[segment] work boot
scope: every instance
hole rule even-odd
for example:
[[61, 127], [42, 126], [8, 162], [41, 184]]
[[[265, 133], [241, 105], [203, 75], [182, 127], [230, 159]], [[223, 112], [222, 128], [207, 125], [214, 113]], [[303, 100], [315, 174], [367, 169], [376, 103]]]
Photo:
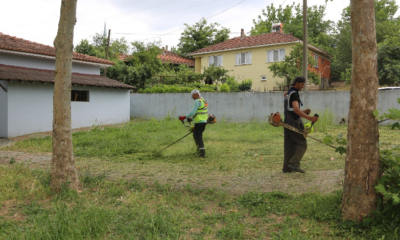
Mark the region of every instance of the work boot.
[[201, 149], [199, 149], [198, 154], [200, 157], [205, 158], [205, 149], [203, 148]]
[[285, 173], [291, 173], [292, 171], [292, 169], [288, 168], [290, 169], [282, 169], [282, 172]]
[[288, 165], [292, 170], [293, 171], [303, 173], [305, 173], [305, 170], [301, 169], [300, 167], [293, 164], [288, 164]]

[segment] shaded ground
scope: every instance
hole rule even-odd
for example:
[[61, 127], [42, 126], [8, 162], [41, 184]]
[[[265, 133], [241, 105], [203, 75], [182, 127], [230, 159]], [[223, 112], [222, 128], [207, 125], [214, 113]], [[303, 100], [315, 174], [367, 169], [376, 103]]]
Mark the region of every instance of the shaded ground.
[[[98, 174], [105, 173], [110, 180], [129, 179], [135, 178], [151, 184], [157, 181], [163, 184], [167, 183], [177, 188], [185, 188], [189, 183], [191, 187], [202, 188], [214, 188], [224, 190], [231, 194], [237, 195], [252, 191], [256, 191], [267, 192], [275, 190], [300, 193], [311, 192], [317, 192], [326, 193], [341, 189], [343, 180], [343, 170], [329, 170], [309, 171], [305, 174], [295, 173], [285, 174], [275, 171], [268, 171], [234, 172], [227, 169], [207, 169], [206, 167], [183, 165], [154, 161], [122, 162], [118, 163], [92, 158], [77, 158], [76, 163], [79, 173], [85, 173]], [[49, 167], [51, 159], [51, 153], [28, 153], [22, 152], [0, 151], [0, 164], [10, 164], [10, 162], [23, 163], [29, 164], [33, 167]]]

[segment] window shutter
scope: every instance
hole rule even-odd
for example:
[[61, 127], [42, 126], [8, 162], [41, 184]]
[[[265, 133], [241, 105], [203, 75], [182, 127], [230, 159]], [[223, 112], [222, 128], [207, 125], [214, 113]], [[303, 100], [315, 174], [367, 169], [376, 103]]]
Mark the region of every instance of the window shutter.
[[217, 64], [219, 64], [218, 60], [218, 56], [214, 56], [214, 64], [217, 68], [219, 65]]
[[267, 62], [273, 62], [273, 50], [269, 50], [268, 52], [267, 50]]
[[221, 55], [219, 56], [218, 57], [218, 66], [223, 66], [223, 56]]
[[273, 50], [273, 62], [277, 62], [279, 59], [279, 50]]
[[247, 64], [251, 64], [252, 60], [252, 53], [251, 52], [247, 52], [246, 55], [246, 62]]
[[280, 49], [279, 52], [279, 61], [280, 61], [284, 60], [285, 56], [285, 49]]
[[211, 56], [209, 58], [209, 68], [213, 63], [214, 65], [214, 58], [215, 57]]
[[245, 53], [241, 53], [241, 64], [245, 64], [246, 62], [246, 54]]
[[235, 55], [236, 60], [235, 64], [236, 62], [236, 65], [240, 65], [241, 63], [241, 58], [240, 60], [241, 54], [239, 53]]

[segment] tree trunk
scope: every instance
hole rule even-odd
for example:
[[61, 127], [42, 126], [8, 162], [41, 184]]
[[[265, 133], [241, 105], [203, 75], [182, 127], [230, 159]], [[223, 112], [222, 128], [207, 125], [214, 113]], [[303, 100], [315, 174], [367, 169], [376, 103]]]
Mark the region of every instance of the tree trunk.
[[372, 112], [377, 108], [378, 93], [377, 91], [378, 85], [377, 62], [377, 47], [375, 25], [374, 0], [351, 0], [352, 51], [352, 81], [350, 102], [348, 134], [347, 153], [345, 168], [345, 177], [343, 191], [342, 208], [343, 218], [355, 221], [360, 221], [372, 211], [376, 209], [377, 201], [377, 197], [374, 187], [376, 185], [380, 170], [379, 164], [380, 160], [378, 148], [379, 135], [377, 122]]
[[53, 139], [52, 144], [53, 148], [53, 152], [51, 164], [51, 188], [58, 192], [63, 184], [69, 184], [69, 188], [78, 189], [81, 185], [77, 173], [73, 156], [73, 151], [71, 125], [71, 78], [73, 50], [73, 36], [74, 26], [76, 22], [76, 10], [77, 0], [62, 0], [61, 5], [61, 12], [57, 35], [54, 41], [54, 45], [56, 50], [55, 77], [53, 104]]

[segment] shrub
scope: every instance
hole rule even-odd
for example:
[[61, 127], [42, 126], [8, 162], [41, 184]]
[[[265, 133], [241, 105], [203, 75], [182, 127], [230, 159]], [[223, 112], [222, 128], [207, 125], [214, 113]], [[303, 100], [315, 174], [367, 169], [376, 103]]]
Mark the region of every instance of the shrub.
[[236, 79], [236, 78], [232, 76], [228, 76], [226, 80], [226, 83], [229, 87], [231, 92], [239, 92], [239, 84]]
[[230, 92], [230, 88], [228, 84], [227, 83], [223, 83], [225, 84], [222, 84], [220, 88], [220, 92]]
[[139, 90], [138, 93], [190, 93], [193, 89], [197, 89], [201, 92], [214, 92], [217, 90], [217, 86], [213, 85], [208, 85], [197, 83], [193, 84], [179, 85], [168, 85], [160, 84], [150, 88], [142, 89]]
[[251, 89], [252, 85], [252, 80], [250, 79], [246, 79], [242, 81], [239, 85], [239, 90], [242, 91], [249, 91]]

